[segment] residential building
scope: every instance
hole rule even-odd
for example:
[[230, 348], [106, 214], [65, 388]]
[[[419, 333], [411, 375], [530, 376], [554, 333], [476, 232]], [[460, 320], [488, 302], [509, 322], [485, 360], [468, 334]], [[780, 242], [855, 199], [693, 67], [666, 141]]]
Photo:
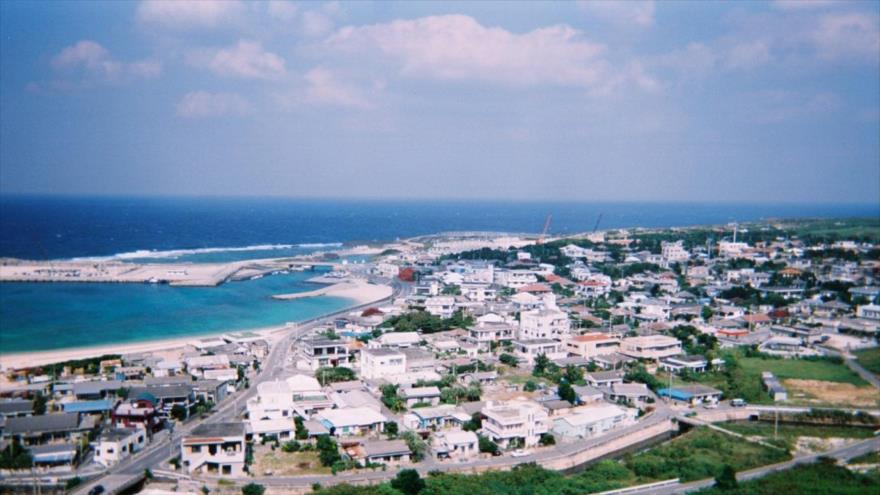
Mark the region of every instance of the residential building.
[[684, 246], [683, 241], [679, 240], [673, 242], [661, 241], [661, 255], [664, 261], [671, 263], [678, 262], [684, 262], [689, 260], [690, 254]]
[[651, 335], [649, 336], [631, 337], [622, 339], [620, 346], [620, 353], [633, 358], [640, 359], [656, 360], [662, 358], [677, 355], [682, 353], [681, 341], [673, 337], [661, 335]]
[[601, 435], [613, 429], [634, 423], [637, 411], [630, 408], [626, 408], [611, 404], [598, 404], [587, 407], [579, 408], [576, 412], [556, 418], [553, 422], [553, 433], [568, 439], [586, 439]]
[[389, 420], [384, 415], [377, 411], [367, 407], [355, 407], [357, 408], [337, 409], [330, 409], [322, 411], [317, 414], [317, 418], [334, 436], [363, 435], [373, 433], [381, 433], [384, 429], [384, 424]]
[[137, 428], [114, 428], [104, 430], [98, 438], [96, 442], [93, 442], [94, 458], [95, 462], [106, 467], [112, 466], [124, 460], [143, 449], [146, 444], [146, 433], [143, 429]]
[[521, 399], [498, 403], [488, 402], [481, 411], [484, 418], [482, 424], [484, 434], [503, 448], [507, 447], [513, 444], [520, 444], [525, 447], [531, 447], [537, 445], [542, 435], [549, 432], [551, 426], [548, 414], [545, 409], [535, 402]]
[[239, 477], [245, 475], [245, 425], [240, 422], [227, 422], [225, 423], [208, 423], [199, 425], [181, 439], [181, 458], [182, 464], [187, 473], [202, 473], [232, 477]]
[[406, 441], [402, 440], [367, 440], [359, 449], [355, 449], [354, 457], [361, 465], [366, 466], [370, 464], [378, 464], [395, 465], [409, 462], [412, 453]]
[[468, 459], [476, 456], [479, 452], [479, 446], [478, 437], [476, 433], [469, 431], [456, 430], [440, 432], [433, 436], [433, 441], [432, 450], [438, 458], [461, 459]]
[[604, 333], [596, 332], [593, 332], [573, 337], [566, 341], [565, 346], [566, 351], [571, 355], [578, 356], [585, 358], [592, 358], [601, 355], [613, 353], [618, 351], [620, 343], [620, 339]]
[[407, 363], [406, 355], [398, 350], [382, 348], [367, 348], [361, 350], [360, 367], [360, 373], [362, 378], [368, 380], [377, 379], [392, 375], [397, 375], [406, 373], [407, 369], [406, 367]]
[[451, 296], [435, 296], [428, 298], [425, 302], [425, 310], [429, 313], [444, 319], [451, 318], [456, 309], [455, 298]]
[[417, 405], [427, 404], [433, 406], [437, 406], [440, 402], [441, 394], [439, 388], [435, 386], [425, 387], [403, 388], [399, 393], [405, 402], [406, 406], [411, 408]]
[[557, 309], [549, 308], [525, 311], [520, 314], [520, 324], [518, 338], [523, 340], [536, 339], [564, 339], [570, 337], [570, 323], [568, 315], [564, 312]]
[[546, 339], [515, 340], [511, 343], [514, 349], [514, 355], [520, 360], [529, 365], [533, 365], [537, 357], [542, 354], [551, 360], [563, 358], [567, 355], [562, 342], [556, 340]]
[[313, 370], [323, 367], [332, 367], [345, 366], [352, 360], [347, 346], [342, 340], [324, 339], [320, 338], [303, 341], [300, 350], [300, 356], [306, 364], [307, 368]]

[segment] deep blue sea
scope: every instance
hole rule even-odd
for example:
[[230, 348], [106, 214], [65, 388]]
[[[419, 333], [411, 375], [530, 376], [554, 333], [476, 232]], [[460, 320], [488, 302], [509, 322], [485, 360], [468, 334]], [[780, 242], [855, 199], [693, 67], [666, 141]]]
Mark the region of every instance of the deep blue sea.
[[[232, 198], [111, 198], [0, 196], [0, 256], [30, 259], [102, 258], [123, 260], [208, 262], [298, 254], [345, 243], [388, 240], [447, 231], [479, 231], [540, 232], [548, 214], [552, 214], [551, 234], [591, 231], [601, 213], [601, 228], [682, 226], [775, 218], [880, 216], [880, 205], [844, 205], [649, 203], [587, 203], [456, 201], [363, 201]], [[275, 325], [340, 309], [351, 302], [330, 297], [285, 301], [271, 300], [272, 294], [310, 290], [303, 273], [226, 284], [213, 288], [181, 288], [128, 284], [0, 284], [0, 353], [62, 348], [182, 336]]]

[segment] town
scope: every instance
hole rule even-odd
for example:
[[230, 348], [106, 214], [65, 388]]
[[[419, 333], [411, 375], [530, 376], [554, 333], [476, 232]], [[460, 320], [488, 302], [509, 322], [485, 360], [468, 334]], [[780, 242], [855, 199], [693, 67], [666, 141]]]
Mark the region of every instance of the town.
[[[347, 263], [323, 252], [307, 258], [327, 263], [325, 278], [391, 286], [391, 296], [310, 321], [289, 325], [272, 335], [242, 330], [192, 340], [178, 347], [6, 369], [0, 398], [1, 486], [28, 492], [32, 487], [76, 493], [261, 493], [264, 488], [289, 492], [330, 492], [332, 485], [418, 484], [418, 477], [503, 472], [520, 465], [565, 472], [622, 461], [627, 471], [620, 482], [596, 490], [632, 486], [632, 493], [677, 493], [721, 485], [725, 475], [751, 479], [814, 458], [878, 464], [880, 416], [880, 250], [877, 220], [767, 221], [689, 228], [600, 230], [569, 236], [462, 233], [439, 234], [382, 244], [367, 261]], [[748, 451], [738, 459], [716, 456], [697, 467], [644, 468], [653, 449], [679, 449], [690, 434], [709, 437], [708, 451], [732, 441]]]

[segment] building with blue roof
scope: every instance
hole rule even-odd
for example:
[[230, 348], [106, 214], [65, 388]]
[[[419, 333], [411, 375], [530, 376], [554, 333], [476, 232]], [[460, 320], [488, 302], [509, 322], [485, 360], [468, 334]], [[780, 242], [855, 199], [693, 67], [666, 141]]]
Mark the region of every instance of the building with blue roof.
[[102, 400], [80, 401], [63, 404], [63, 411], [66, 413], [78, 413], [89, 414], [108, 413], [112, 410], [115, 403], [115, 399], [104, 399]]

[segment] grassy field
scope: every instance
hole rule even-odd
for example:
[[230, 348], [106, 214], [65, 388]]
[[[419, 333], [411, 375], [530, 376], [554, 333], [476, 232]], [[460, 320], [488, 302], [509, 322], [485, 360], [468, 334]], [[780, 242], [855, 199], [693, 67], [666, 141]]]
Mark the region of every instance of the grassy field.
[[873, 347], [875, 348], [864, 349], [854, 352], [857, 358], [857, 362], [873, 373], [880, 375], [880, 347]]
[[880, 452], [871, 452], [855, 458], [854, 458], [849, 461], [849, 464], [880, 464]]
[[865, 474], [854, 473], [843, 467], [837, 466], [832, 463], [817, 462], [817, 463], [798, 466], [754, 480], [742, 483], [736, 489], [728, 490], [722, 490], [714, 487], [698, 491], [699, 495], [766, 495], [787, 494], [810, 495], [860, 495], [880, 492], [880, 474], [876, 471]]
[[763, 371], [771, 371], [779, 380], [792, 379], [801, 379], [847, 383], [858, 386], [864, 386], [869, 385], [863, 379], [845, 365], [826, 360], [778, 359], [765, 359], [753, 357], [751, 358], [742, 358], [738, 361], [746, 374], [759, 380]]
[[321, 465], [316, 451], [284, 453], [280, 448], [273, 451], [265, 446], [258, 446], [255, 452], [255, 462], [253, 468], [253, 472], [259, 475], [264, 475], [270, 471], [273, 475], [299, 475], [322, 474], [331, 474], [330, 468]]
[[638, 454], [627, 456], [624, 460], [624, 465], [634, 473], [640, 482], [658, 481], [673, 478], [680, 478], [683, 482], [713, 477], [720, 473], [724, 465], [729, 465], [738, 471], [787, 460], [791, 457], [785, 452], [741, 440], [707, 428], [697, 428], [673, 440]]
[[745, 423], [737, 422], [718, 425], [725, 429], [751, 437], [759, 437], [763, 440], [795, 452], [799, 440], [806, 437], [810, 439], [801, 445], [802, 449], [812, 452], [824, 452], [835, 446], [839, 440], [815, 442], [811, 440], [816, 438], [823, 439], [850, 439], [855, 440], [873, 437], [873, 430], [869, 428], [864, 428], [840, 426], [806, 425], [778, 424], [778, 437], [774, 438], [774, 424], [765, 422], [751, 422]]

